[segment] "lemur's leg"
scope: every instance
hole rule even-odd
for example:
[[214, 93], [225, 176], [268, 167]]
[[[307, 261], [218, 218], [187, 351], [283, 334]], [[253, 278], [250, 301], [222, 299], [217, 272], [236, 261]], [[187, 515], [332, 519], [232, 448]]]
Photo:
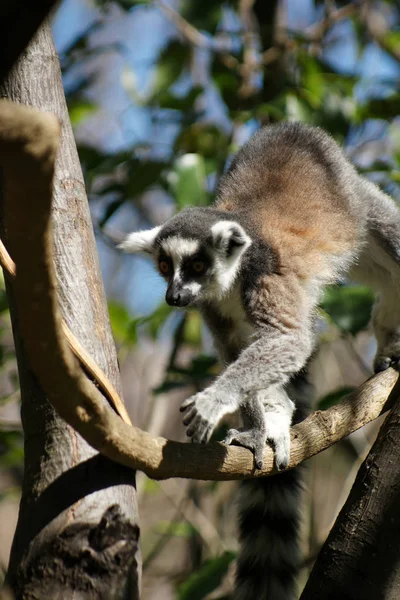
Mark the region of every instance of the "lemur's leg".
[[377, 298], [373, 309], [372, 320], [378, 346], [374, 364], [374, 371], [381, 371], [391, 366], [400, 368], [400, 211], [398, 206], [387, 196], [374, 186], [362, 180], [361, 185], [364, 197], [368, 204], [368, 225], [367, 242], [362, 251], [357, 264], [352, 269], [350, 275], [355, 279], [369, 285], [377, 291]]
[[240, 413], [243, 423], [243, 430], [230, 429], [224, 441], [228, 444], [238, 444], [251, 450], [254, 454], [257, 468], [262, 468], [263, 453], [266, 441], [272, 444], [274, 451], [275, 463], [278, 470], [286, 468], [289, 462], [290, 454], [290, 435], [289, 431], [295, 406], [284, 389], [280, 386], [272, 386], [267, 390], [259, 391], [249, 395], [244, 403], [240, 407]]

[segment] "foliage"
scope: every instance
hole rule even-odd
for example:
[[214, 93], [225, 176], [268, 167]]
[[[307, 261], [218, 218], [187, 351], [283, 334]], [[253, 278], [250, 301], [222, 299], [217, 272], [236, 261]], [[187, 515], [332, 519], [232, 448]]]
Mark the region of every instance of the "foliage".
[[178, 596], [179, 600], [202, 600], [208, 594], [219, 586], [223, 577], [226, 573], [229, 565], [236, 556], [230, 552], [225, 552], [222, 556], [206, 561], [199, 570], [191, 575], [178, 589]]
[[341, 331], [355, 335], [361, 330], [366, 328], [369, 322], [374, 298], [372, 291], [368, 288], [360, 286], [337, 286], [326, 289], [324, 297], [321, 303], [321, 307], [330, 318]]

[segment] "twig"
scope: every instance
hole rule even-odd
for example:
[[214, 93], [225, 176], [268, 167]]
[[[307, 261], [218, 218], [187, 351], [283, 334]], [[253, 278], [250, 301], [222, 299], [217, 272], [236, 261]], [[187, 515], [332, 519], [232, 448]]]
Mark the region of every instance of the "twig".
[[243, 29], [243, 62], [239, 70], [242, 77], [242, 83], [239, 89], [238, 93], [240, 97], [249, 97], [253, 95], [258, 91], [257, 76], [260, 72], [261, 63], [260, 62], [260, 54], [261, 44], [257, 28], [257, 21], [254, 15], [253, 10], [254, 0], [240, 0], [239, 7], [239, 14]]
[[[179, 509], [184, 519], [196, 529], [212, 554], [216, 554], [227, 549], [214, 525], [196, 505], [191, 498], [187, 497], [185, 503], [177, 504], [175, 497], [169, 492], [165, 485], [161, 481], [160, 485], [163, 492], [170, 502]], [[178, 492], [178, 484], [176, 483], [175, 491]]]
[[363, 22], [369, 34], [376, 43], [376, 44], [393, 58], [400, 63], [400, 44], [396, 46], [388, 44], [384, 34], [388, 32], [383, 32], [372, 11], [367, 10], [367, 5], [366, 3], [365, 13], [365, 17], [363, 18]]

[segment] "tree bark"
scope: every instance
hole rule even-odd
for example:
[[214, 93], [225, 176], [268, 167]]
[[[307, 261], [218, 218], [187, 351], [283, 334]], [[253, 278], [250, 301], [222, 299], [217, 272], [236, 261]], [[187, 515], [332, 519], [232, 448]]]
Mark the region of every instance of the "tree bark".
[[[360, 469], [350, 494], [337, 519], [319, 555], [300, 600], [372, 600], [397, 600], [400, 596], [400, 403], [398, 399], [393, 409], [382, 426], [376, 441]], [[397, 383], [392, 393], [394, 398], [399, 396], [400, 387]]]
[[[21, 385], [22, 417], [25, 436], [25, 473], [19, 517], [11, 554], [7, 580], [17, 597], [31, 598], [139, 598], [140, 558], [137, 548], [138, 535], [134, 472], [101, 456], [58, 416], [48, 401], [29, 365], [20, 333], [11, 282], [7, 284]], [[82, 174], [66, 106], [59, 65], [49, 26], [44, 24], [6, 79], [0, 95], [19, 103], [31, 105], [56, 114], [61, 124], [61, 143], [57, 160], [54, 181], [53, 212], [54, 253], [60, 303], [64, 319], [73, 333], [106, 374], [119, 392], [121, 387], [114, 343], [112, 338], [92, 227]], [[3, 223], [3, 235], [7, 245], [7, 222]]]

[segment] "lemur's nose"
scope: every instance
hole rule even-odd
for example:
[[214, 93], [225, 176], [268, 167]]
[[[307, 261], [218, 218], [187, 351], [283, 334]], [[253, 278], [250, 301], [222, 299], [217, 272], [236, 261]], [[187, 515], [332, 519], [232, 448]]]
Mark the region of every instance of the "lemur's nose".
[[183, 289], [177, 290], [172, 288], [168, 288], [166, 294], [166, 302], [171, 306], [176, 306], [180, 307], [187, 306], [191, 299], [191, 293], [187, 290]]

